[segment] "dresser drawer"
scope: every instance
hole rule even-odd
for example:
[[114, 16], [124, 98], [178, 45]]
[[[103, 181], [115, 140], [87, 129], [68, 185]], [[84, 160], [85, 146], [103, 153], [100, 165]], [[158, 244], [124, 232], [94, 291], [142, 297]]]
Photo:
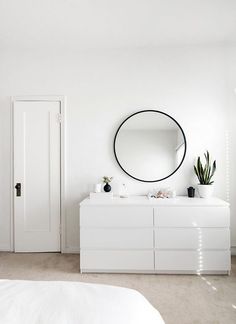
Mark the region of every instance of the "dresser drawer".
[[162, 249], [217, 249], [230, 249], [230, 232], [228, 228], [155, 228], [155, 248]]
[[229, 227], [230, 223], [230, 212], [228, 207], [168, 207], [170, 208], [163, 207], [159, 207], [154, 209], [154, 222], [155, 226], [160, 227]]
[[83, 227], [153, 227], [153, 208], [151, 207], [140, 206], [136, 207], [130, 206], [92, 206], [94, 207], [83, 206], [80, 210], [80, 226]]
[[114, 271], [120, 272], [124, 271], [143, 271], [154, 270], [154, 258], [153, 251], [105, 251], [101, 250], [97, 251], [93, 250], [84, 250], [82, 249], [80, 254], [81, 262], [81, 270], [84, 271], [88, 270], [96, 272], [97, 271], [101, 271], [105, 272]]
[[116, 229], [112, 228], [108, 229], [92, 228], [93, 229], [85, 228], [81, 228], [80, 244], [81, 248], [112, 249], [153, 249], [153, 230], [146, 228], [140, 229], [142, 228], [126, 229]]
[[168, 272], [169, 271], [195, 271], [197, 272], [202, 270], [209, 271], [230, 271], [230, 251], [204, 251], [200, 252], [194, 251], [155, 251], [155, 268], [156, 270]]

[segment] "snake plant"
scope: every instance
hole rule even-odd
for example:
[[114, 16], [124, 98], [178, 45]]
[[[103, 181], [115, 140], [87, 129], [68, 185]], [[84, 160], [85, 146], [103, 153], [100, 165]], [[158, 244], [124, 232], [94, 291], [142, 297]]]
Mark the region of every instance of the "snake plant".
[[199, 180], [199, 183], [203, 185], [210, 185], [214, 183], [214, 181], [212, 181], [212, 178], [216, 170], [216, 161], [215, 159], [211, 166], [210, 157], [210, 156], [208, 151], [207, 150], [205, 154], [204, 152], [204, 156], [206, 161], [204, 167], [202, 164], [200, 157], [198, 157], [196, 165], [194, 165], [194, 170]]

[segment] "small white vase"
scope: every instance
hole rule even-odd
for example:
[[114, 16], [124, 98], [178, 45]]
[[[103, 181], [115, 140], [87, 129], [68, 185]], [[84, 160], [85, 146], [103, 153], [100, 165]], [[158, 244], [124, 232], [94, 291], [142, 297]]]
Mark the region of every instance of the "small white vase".
[[210, 198], [212, 196], [214, 188], [213, 185], [206, 185], [198, 184], [198, 191], [201, 198]]
[[96, 193], [100, 193], [102, 190], [102, 184], [100, 183], [96, 184], [94, 186], [94, 192]]

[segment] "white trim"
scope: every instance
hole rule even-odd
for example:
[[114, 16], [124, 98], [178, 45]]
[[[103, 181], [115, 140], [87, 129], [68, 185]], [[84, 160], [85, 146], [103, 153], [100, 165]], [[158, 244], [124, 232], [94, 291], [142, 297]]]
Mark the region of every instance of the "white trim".
[[63, 251], [63, 253], [69, 253], [76, 254], [80, 254], [80, 248], [78, 247], [65, 247]]
[[13, 102], [16, 101], [56, 101], [65, 102], [65, 98], [67, 97], [60, 95], [52, 95], [48, 96], [40, 95], [29, 95], [27, 96], [12, 96], [11, 98]]
[[65, 120], [66, 116], [66, 97], [61, 95], [55, 96], [46, 96], [38, 95], [32, 96], [12, 96], [11, 99], [11, 184], [10, 188], [11, 192], [11, 219], [10, 224], [11, 222], [10, 245], [10, 250], [14, 252], [14, 182], [14, 149], [13, 145], [14, 133], [14, 129], [13, 125], [14, 119], [14, 102], [19, 101], [56, 101], [60, 102], [61, 116], [62, 117], [60, 135], [61, 133], [61, 153], [60, 157], [61, 161], [61, 243], [60, 249], [62, 253], [65, 252], [66, 248], [65, 244], [66, 240], [65, 202], [66, 196], [66, 168], [65, 164], [66, 158], [65, 160], [66, 150], [66, 124]]
[[10, 251], [14, 251], [14, 147], [13, 143], [14, 129], [14, 124], [13, 126], [14, 120], [14, 111], [13, 109], [14, 103], [12, 99], [13, 99], [12, 97], [11, 99], [10, 116], [11, 120], [10, 125]]
[[60, 97], [61, 113], [61, 118], [62, 116], [61, 123], [61, 251], [63, 254], [66, 247], [66, 208], [65, 204], [66, 198], [66, 97]]

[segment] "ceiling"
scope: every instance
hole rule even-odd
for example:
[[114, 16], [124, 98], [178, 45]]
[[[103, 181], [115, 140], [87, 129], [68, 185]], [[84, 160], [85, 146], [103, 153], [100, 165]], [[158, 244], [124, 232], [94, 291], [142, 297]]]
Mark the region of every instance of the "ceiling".
[[77, 49], [96, 48], [118, 48], [149, 47], [190, 44], [228, 44], [236, 42], [236, 0], [19, 0], [0, 0], [0, 48], [73, 48]]

